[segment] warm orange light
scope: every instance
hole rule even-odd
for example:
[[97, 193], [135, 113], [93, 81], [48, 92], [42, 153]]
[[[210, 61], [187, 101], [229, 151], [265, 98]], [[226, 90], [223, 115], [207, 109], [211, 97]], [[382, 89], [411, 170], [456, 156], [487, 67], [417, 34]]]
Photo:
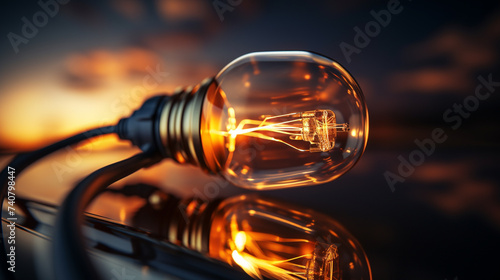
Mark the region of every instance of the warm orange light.
[[124, 208], [120, 209], [119, 217], [121, 222], [125, 221], [126, 217], [126, 210], [127, 209]]
[[298, 279], [307, 279], [303, 272], [296, 272], [289, 267], [295, 267], [305, 271], [306, 266], [295, 263], [298, 260], [304, 258], [310, 258], [312, 254], [305, 254], [292, 258], [284, 259], [276, 255], [266, 255], [267, 248], [262, 248], [263, 244], [270, 248], [272, 248], [277, 252], [290, 253], [294, 254], [293, 243], [308, 243], [309, 241], [305, 239], [293, 239], [281, 238], [275, 235], [256, 232], [250, 232], [246, 233], [242, 231], [238, 231], [234, 236], [234, 245], [237, 250], [233, 250], [231, 255], [235, 263], [239, 265], [245, 272], [255, 278], [262, 279], [261, 271], [266, 272], [267, 275], [274, 275], [279, 279], [291, 280]]
[[245, 195], [224, 201], [217, 209], [213, 218], [210, 236], [209, 255], [235, 266], [239, 267], [249, 275], [256, 279], [305, 280], [371, 280], [369, 265], [362, 249], [355, 239], [334, 221], [318, 213], [312, 213], [299, 210], [295, 207], [277, 204], [258, 199], [253, 196]]
[[351, 132], [351, 136], [353, 136], [354, 137], [358, 135], [356, 134], [357, 132], [354, 128]]
[[[335, 114], [329, 110], [317, 110], [273, 116], [265, 115], [261, 116], [261, 120], [243, 119], [236, 127], [235, 112], [233, 108], [229, 106], [228, 111], [229, 119], [226, 127], [227, 131], [212, 130], [210, 133], [224, 136], [228, 138], [228, 143], [227, 148], [232, 153], [235, 149], [236, 137], [241, 136], [253, 137], [257, 138], [281, 143], [302, 152], [306, 151], [313, 152], [325, 152], [331, 150], [335, 144], [335, 138], [338, 132], [344, 132], [349, 130], [349, 126], [347, 123], [341, 124], [336, 123]], [[309, 143], [309, 147], [296, 142], [301, 140]]]
[[235, 241], [235, 245], [238, 251], [240, 252], [244, 250], [247, 238], [245, 232], [241, 231], [239, 231], [236, 235], [234, 241]]

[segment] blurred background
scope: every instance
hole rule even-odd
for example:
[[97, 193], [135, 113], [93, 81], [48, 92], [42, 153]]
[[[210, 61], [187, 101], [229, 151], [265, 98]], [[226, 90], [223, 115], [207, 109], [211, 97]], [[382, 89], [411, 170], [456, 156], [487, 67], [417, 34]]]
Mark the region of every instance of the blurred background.
[[[40, 1], [55, 5], [43, 7], [35, 1], [20, 0], [2, 3], [0, 23], [0, 163], [3, 167], [16, 152], [35, 149], [85, 129], [115, 122], [139, 107], [145, 99], [158, 93], [171, 92], [179, 86], [195, 85], [204, 78], [212, 76], [233, 59], [248, 52], [268, 50], [311, 50], [333, 58], [349, 70], [365, 93], [370, 115], [370, 134], [366, 152], [357, 165], [339, 180], [319, 186], [265, 192], [266, 195], [324, 212], [346, 226], [364, 247], [371, 263], [374, 279], [497, 279], [500, 247], [500, 188], [498, 122], [500, 83], [500, 4], [496, 1], [401, 1], [387, 24], [374, 31], [366, 44], [356, 44], [356, 26], [363, 30], [368, 23], [375, 20], [373, 13], [397, 5], [397, 1], [355, 1], [169, 0], [141, 1], [137, 0], [71, 1]], [[17, 196], [57, 205], [75, 183], [95, 169], [138, 152], [113, 137], [103, 137], [83, 144], [76, 149], [66, 149], [38, 162], [17, 179]], [[180, 166], [168, 160], [157, 166], [135, 174], [117, 184], [140, 182], [153, 184], [180, 196], [207, 195], [204, 186], [219, 179], [206, 175], [196, 167]], [[406, 159], [417, 147], [414, 141], [432, 137], [434, 128], [442, 128], [447, 137], [414, 171], [391, 189], [384, 175], [388, 171], [398, 175], [399, 156]], [[209, 198], [248, 192], [228, 185], [208, 194]], [[481, 93], [492, 92], [485, 100], [474, 99], [476, 88], [483, 83], [478, 77], [494, 81], [481, 89]], [[357, 49], [347, 56], [341, 45], [347, 44]], [[462, 114], [453, 110], [468, 101]]]

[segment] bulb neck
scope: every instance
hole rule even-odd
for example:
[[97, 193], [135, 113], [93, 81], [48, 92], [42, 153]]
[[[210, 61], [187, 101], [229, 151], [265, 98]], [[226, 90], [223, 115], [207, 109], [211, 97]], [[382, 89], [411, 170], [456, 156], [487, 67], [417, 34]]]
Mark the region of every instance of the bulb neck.
[[121, 139], [129, 140], [136, 146], [144, 150], [154, 149], [165, 158], [171, 158], [180, 163], [188, 163], [199, 166], [204, 170], [208, 170], [203, 151], [200, 131], [203, 102], [208, 90], [216, 87], [214, 78], [204, 79], [198, 86], [178, 89], [170, 96], [161, 95], [153, 97], [145, 101], [143, 105], [128, 118], [122, 119], [118, 124], [118, 134]]
[[172, 205], [175, 204], [174, 208], [171, 206], [166, 208], [168, 211], [165, 216], [169, 218], [163, 220], [163, 225], [160, 232], [161, 238], [165, 239], [174, 244], [188, 248], [204, 254], [209, 254], [209, 242], [211, 225], [213, 215], [220, 203], [220, 201], [215, 201], [207, 202], [194, 198], [177, 201], [172, 200]]
[[162, 110], [155, 126], [160, 136], [161, 145], [160, 150], [164, 157], [172, 158], [180, 163], [188, 163], [196, 165], [206, 169], [201, 140], [200, 130], [202, 109], [205, 96], [209, 87], [214, 84], [214, 78], [206, 79], [197, 86], [178, 89], [164, 106]]
[[[157, 188], [146, 184], [139, 184], [135, 185], [127, 185], [119, 189], [105, 189], [108, 195], [98, 196], [99, 205], [109, 205], [102, 208], [96, 208], [91, 212], [99, 216], [110, 216], [106, 213], [121, 213], [125, 210], [127, 218], [115, 217], [111, 216], [110, 219], [120, 220], [124, 224], [148, 233], [150, 235], [160, 240], [164, 240], [177, 245], [197, 251], [204, 254], [209, 253], [209, 244], [210, 232], [214, 215], [223, 200], [213, 200], [209, 201], [194, 197], [182, 199], [172, 194], [168, 194]], [[114, 208], [112, 206], [117, 197], [130, 197], [143, 200], [143, 205], [137, 209], [131, 203], [124, 207]], [[105, 209], [105, 212], [99, 212]]]

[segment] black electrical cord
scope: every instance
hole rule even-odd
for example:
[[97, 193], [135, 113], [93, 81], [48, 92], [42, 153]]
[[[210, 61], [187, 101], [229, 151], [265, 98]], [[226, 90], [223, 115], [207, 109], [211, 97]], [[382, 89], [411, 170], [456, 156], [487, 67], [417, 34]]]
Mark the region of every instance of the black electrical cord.
[[54, 253], [58, 261], [54, 265], [57, 279], [87, 280], [92, 279], [97, 280], [101, 278], [96, 270], [89, 257], [86, 250], [85, 241], [81, 228], [84, 220], [84, 212], [87, 207], [94, 198], [109, 185], [135, 172], [140, 169], [154, 164], [160, 161], [161, 157], [156, 153], [146, 151], [129, 158], [107, 166], [94, 172], [79, 183], [66, 198], [58, 212], [56, 224], [56, 235], [54, 239]]
[[[21, 172], [27, 167], [38, 160], [64, 147], [76, 144], [82, 141], [96, 136], [110, 134], [116, 132], [116, 126], [104, 126], [106, 127], [97, 128], [86, 131], [55, 143], [38, 150], [31, 152], [19, 154], [3, 169], [0, 175], [0, 184], [1, 188], [0, 193], [0, 212], [3, 208], [3, 203], [7, 193], [9, 177], [9, 166], [15, 170], [15, 176], [18, 177]], [[15, 279], [14, 273], [8, 272], [7, 261], [7, 254], [5, 250], [5, 244], [3, 236], [3, 226], [0, 226], [0, 270], [3, 272], [0, 272], [1, 278], [6, 280]]]

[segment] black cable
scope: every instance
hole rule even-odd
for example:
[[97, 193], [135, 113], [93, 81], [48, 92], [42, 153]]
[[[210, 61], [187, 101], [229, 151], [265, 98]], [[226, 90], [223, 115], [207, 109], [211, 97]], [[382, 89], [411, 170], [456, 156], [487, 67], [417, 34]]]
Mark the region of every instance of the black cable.
[[102, 191], [111, 184], [133, 173], [142, 168], [147, 167], [160, 161], [161, 157], [156, 153], [146, 151], [129, 158], [107, 166], [94, 172], [79, 183], [70, 193], [66, 198], [58, 212], [59, 212], [56, 223], [56, 235], [54, 239], [54, 256], [58, 261], [54, 264], [55, 268], [56, 278], [64, 280], [69, 279], [76, 280], [101, 279], [90, 259], [87, 253], [84, 236], [81, 230], [84, 219], [83, 213], [92, 200]]
[[[93, 137], [117, 132], [115, 126], [107, 126], [89, 130], [45, 147], [36, 151], [20, 154], [15, 157], [2, 171], [0, 175], [0, 184], [1, 188], [0, 193], [0, 211], [3, 211], [3, 203], [7, 193], [9, 180], [8, 167], [14, 168], [15, 172], [15, 177], [18, 177], [21, 172], [27, 167], [38, 160], [64, 147], [72, 145]], [[0, 228], [0, 271], [1, 278], [6, 280], [15, 279], [14, 273], [8, 272], [7, 261], [7, 253], [5, 250], [5, 245], [3, 235], [3, 224]]]

